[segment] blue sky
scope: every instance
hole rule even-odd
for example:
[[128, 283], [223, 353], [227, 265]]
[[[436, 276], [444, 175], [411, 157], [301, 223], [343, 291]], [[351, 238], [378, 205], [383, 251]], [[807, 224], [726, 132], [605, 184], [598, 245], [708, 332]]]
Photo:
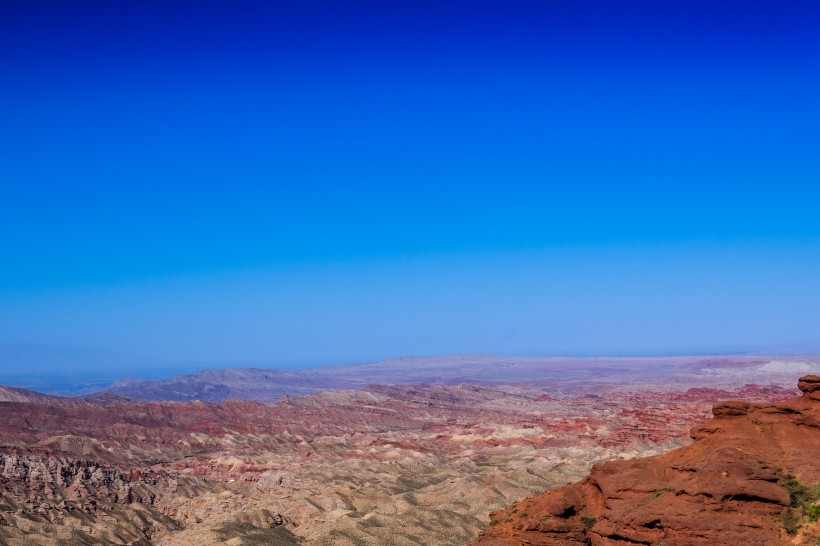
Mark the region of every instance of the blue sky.
[[7, 7], [0, 23], [0, 185], [0, 256], [0, 342], [91, 347], [175, 360], [263, 361], [283, 366], [370, 359], [396, 355], [471, 352], [530, 354], [641, 354], [820, 349], [812, 324], [820, 324], [820, 185], [820, 39], [820, 4], [805, 2], [598, 2], [228, 3], [27, 2]]

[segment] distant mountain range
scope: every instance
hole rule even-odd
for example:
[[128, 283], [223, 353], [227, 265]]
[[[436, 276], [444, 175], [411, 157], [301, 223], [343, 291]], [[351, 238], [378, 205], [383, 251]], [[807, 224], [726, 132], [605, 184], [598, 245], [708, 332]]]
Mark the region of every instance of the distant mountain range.
[[816, 357], [722, 356], [621, 358], [556, 358], [471, 355], [453, 355], [440, 357], [407, 357], [366, 364], [322, 367], [303, 371], [282, 371], [274, 369], [242, 368], [207, 370], [163, 380], [126, 379], [115, 383], [105, 392], [124, 397], [146, 400], [190, 401], [195, 400], [214, 402], [230, 399], [272, 402], [286, 396], [296, 396], [331, 390], [359, 390], [373, 384], [421, 384], [454, 385], [467, 383], [479, 385], [524, 384], [558, 392], [576, 394], [603, 392], [641, 383], [646, 389], [658, 389], [705, 386], [724, 388], [736, 388], [748, 383], [792, 385], [794, 376], [815, 368], [820, 359]]

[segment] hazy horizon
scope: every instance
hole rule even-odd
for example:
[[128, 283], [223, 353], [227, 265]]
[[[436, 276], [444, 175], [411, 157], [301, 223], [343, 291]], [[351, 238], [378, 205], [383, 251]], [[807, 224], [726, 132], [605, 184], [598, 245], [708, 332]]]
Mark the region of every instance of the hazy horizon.
[[[487, 373], [487, 364], [498, 373], [513, 361], [526, 367], [533, 363], [553, 362], [562, 364], [560, 375], [572, 375], [574, 370], [588, 370], [589, 366], [609, 366], [612, 372], [623, 366], [622, 374], [639, 363], [650, 364], [660, 372], [671, 366], [709, 365], [715, 358], [719, 361], [757, 363], [757, 372], [780, 373], [786, 365], [793, 373], [801, 373], [820, 360], [820, 353], [757, 352], [753, 353], [631, 354], [576, 354], [572, 355], [522, 354], [473, 354], [465, 353], [430, 355], [391, 355], [380, 358], [348, 360], [322, 360], [314, 362], [243, 361], [239, 360], [213, 361], [168, 361], [140, 355], [99, 350], [86, 347], [51, 346], [22, 343], [0, 343], [0, 386], [20, 387], [42, 393], [73, 396], [94, 394], [110, 388], [124, 385], [123, 380], [151, 381], [168, 380], [209, 370], [242, 369], [270, 370], [289, 372], [290, 381], [310, 381], [316, 372], [321, 374], [335, 368], [344, 382], [374, 367], [368, 380], [379, 383], [385, 380], [381, 375], [386, 369], [400, 374], [401, 370], [410, 371], [414, 363], [433, 375], [406, 376], [404, 380], [413, 383], [442, 381], [439, 373], [450, 374], [453, 366], [460, 367], [459, 381], [487, 381], [472, 376], [470, 370], [474, 368], [479, 376]], [[528, 378], [542, 380], [552, 372], [543, 370]]]
[[663, 353], [585, 353], [565, 354], [525, 353], [476, 353], [464, 352], [433, 354], [397, 354], [348, 359], [328, 358], [299, 362], [278, 360], [274, 357], [258, 360], [227, 359], [223, 360], [166, 360], [147, 355], [104, 350], [88, 347], [23, 343], [0, 343], [0, 361], [10, 365], [0, 370], [0, 384], [3, 377], [9, 377], [58, 372], [62, 374], [106, 372], [107, 376], [126, 378], [130, 376], [146, 379], [227, 368], [249, 368], [272, 369], [284, 371], [300, 371], [326, 367], [355, 365], [416, 359], [440, 359], [445, 360], [457, 357], [547, 359], [578, 361], [601, 359], [624, 360], [687, 358], [733, 357], [812, 358], [820, 356], [820, 351], [731, 351]]

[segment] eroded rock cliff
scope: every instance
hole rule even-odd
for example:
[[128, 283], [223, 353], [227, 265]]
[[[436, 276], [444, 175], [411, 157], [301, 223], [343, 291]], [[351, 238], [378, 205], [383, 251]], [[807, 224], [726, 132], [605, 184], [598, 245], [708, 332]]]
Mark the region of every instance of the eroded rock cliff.
[[491, 524], [474, 544], [483, 546], [534, 545], [584, 545], [599, 546], [650, 545], [681, 546], [815, 544], [820, 535], [815, 522], [820, 511], [817, 506], [818, 488], [808, 487], [820, 481], [820, 375], [799, 378], [800, 398], [781, 403], [759, 404], [737, 401], [719, 403], [713, 407], [714, 420], [690, 430], [694, 443], [663, 455], [627, 461], [615, 461], [596, 465], [588, 476], [581, 481], [520, 502], [500, 512], [493, 513]]

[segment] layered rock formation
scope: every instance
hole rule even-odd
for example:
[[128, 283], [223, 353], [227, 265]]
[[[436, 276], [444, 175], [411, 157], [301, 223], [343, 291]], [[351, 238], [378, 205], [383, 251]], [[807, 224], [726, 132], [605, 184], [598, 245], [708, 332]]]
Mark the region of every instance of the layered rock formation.
[[491, 524], [474, 544], [483, 546], [534, 545], [561, 545], [622, 546], [634, 544], [676, 546], [815, 544], [820, 542], [818, 526], [820, 487], [808, 487], [820, 481], [820, 376], [804, 376], [799, 381], [802, 397], [782, 403], [760, 404], [739, 401], [716, 404], [713, 409], [714, 419], [691, 430], [694, 443], [663, 455], [629, 461], [599, 463], [583, 481], [520, 502], [492, 515]]

